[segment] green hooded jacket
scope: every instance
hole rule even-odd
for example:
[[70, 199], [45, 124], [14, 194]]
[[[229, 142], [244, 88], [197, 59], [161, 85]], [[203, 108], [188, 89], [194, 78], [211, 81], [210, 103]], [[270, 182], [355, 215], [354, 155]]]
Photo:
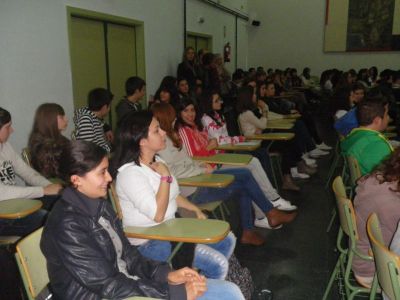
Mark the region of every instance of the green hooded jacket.
[[374, 130], [366, 128], [354, 128], [351, 132], [341, 143], [341, 148], [342, 154], [356, 158], [359, 164], [362, 175], [369, 173], [389, 155], [393, 152], [393, 148], [383, 134]]

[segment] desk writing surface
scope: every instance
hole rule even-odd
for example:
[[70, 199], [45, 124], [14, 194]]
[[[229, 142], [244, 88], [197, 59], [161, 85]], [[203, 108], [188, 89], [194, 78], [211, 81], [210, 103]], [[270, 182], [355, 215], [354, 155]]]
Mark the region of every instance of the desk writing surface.
[[277, 141], [285, 141], [293, 139], [295, 135], [294, 133], [286, 132], [274, 132], [270, 133], [258, 134], [247, 136], [248, 139], [258, 140]]
[[279, 120], [275, 120], [267, 121], [267, 125], [266, 128], [269, 129], [286, 129], [286, 130], [290, 129], [294, 127], [294, 122], [291, 121], [294, 119], [281, 119]]
[[256, 141], [244, 141], [246, 142], [242, 142], [233, 144], [226, 144], [218, 145], [215, 149], [219, 150], [232, 151], [253, 151], [259, 148], [260, 146], [260, 142]]
[[283, 115], [283, 119], [297, 119], [301, 117], [301, 114], [297, 113], [292, 113], [294, 114], [289, 114]]
[[42, 207], [42, 203], [40, 200], [28, 199], [12, 199], [0, 201], [0, 218], [9, 219], [15, 219], [22, 218], [31, 214], [38, 210]]
[[178, 242], [201, 243], [215, 243], [224, 239], [229, 232], [231, 226], [227, 222], [219, 220], [208, 219], [204, 220], [193, 218], [178, 218], [169, 220], [157, 225], [150, 227], [128, 226], [124, 228], [125, 235], [128, 237], [135, 238], [152, 239]]
[[211, 156], [194, 156], [193, 159], [197, 161], [206, 162], [204, 163], [220, 164], [233, 165], [240, 166], [244, 166], [250, 163], [252, 156], [247, 154], [239, 154], [225, 153], [221, 153]]
[[182, 178], [178, 179], [178, 183], [180, 186], [203, 187], [209, 187], [222, 188], [227, 186], [233, 182], [234, 178], [234, 176], [229, 174], [202, 174], [200, 175], [194, 176], [186, 178]]

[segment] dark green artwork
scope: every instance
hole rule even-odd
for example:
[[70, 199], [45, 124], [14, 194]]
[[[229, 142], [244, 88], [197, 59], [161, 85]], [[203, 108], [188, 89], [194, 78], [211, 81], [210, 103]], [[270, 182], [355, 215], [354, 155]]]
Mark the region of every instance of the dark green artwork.
[[393, 20], [395, 0], [349, 0], [348, 26], [347, 29], [347, 51], [387, 51], [400, 50], [400, 37], [392, 34]]

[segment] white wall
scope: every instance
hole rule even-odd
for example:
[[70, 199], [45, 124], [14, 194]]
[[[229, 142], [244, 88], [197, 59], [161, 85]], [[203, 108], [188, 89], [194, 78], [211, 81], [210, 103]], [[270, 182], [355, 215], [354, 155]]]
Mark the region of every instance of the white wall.
[[249, 32], [249, 65], [277, 68], [295, 67], [300, 71], [306, 66], [310, 66], [312, 74], [319, 75], [324, 69], [335, 68], [346, 70], [353, 68], [357, 69], [376, 65], [380, 71], [386, 68], [398, 68], [400, 64], [400, 57], [399, 52], [371, 53], [323, 53], [325, 10], [325, 0], [309, 0], [305, 1], [291, 0], [280, 1], [272, 0], [250, 0], [248, 4], [249, 15], [262, 22], [260, 27], [250, 27]]
[[249, 69], [248, 68], [248, 36], [249, 26], [250, 28], [249, 22], [242, 19], [238, 19], [238, 23], [237, 27], [238, 33], [237, 60], [237, 68], [241, 68], [245, 70]]
[[[10, 141], [18, 151], [27, 144], [27, 140], [31, 127], [35, 110], [42, 102], [56, 102], [63, 106], [71, 122], [65, 135], [69, 136], [72, 129], [73, 103], [66, 6], [70, 6], [133, 19], [144, 22], [147, 95], [154, 94], [163, 76], [168, 75], [175, 75], [177, 65], [180, 61], [183, 50], [183, 0], [37, 0], [33, 1], [19, 0], [0, 0], [0, 105], [11, 112], [15, 131]], [[232, 47], [232, 62], [226, 65], [230, 71], [234, 70], [235, 17], [197, 0], [187, 0], [187, 30], [213, 35], [213, 51], [221, 53], [225, 43], [229, 41]], [[239, 67], [246, 67], [247, 57], [247, 41], [246, 22], [239, 21], [239, 43], [240, 49]], [[242, 13], [247, 14], [247, 0], [219, 0], [219, 3]], [[206, 17], [204, 24], [196, 23], [199, 15]], [[226, 25], [226, 37], [222, 36]]]
[[[197, 0], [187, 0], [187, 31], [211, 35], [213, 39], [213, 52], [222, 54], [224, 45], [229, 42], [231, 46], [231, 62], [225, 63], [225, 67], [231, 72], [233, 72], [235, 68], [235, 64], [234, 60], [235, 56], [235, 16], [214, 7], [210, 5]], [[220, 1], [220, 4], [245, 14], [247, 5], [247, 0], [237, 0], [231, 3], [226, 0], [224, 1]], [[243, 33], [243, 35], [238, 36], [238, 45], [242, 46], [240, 53], [243, 58], [247, 53], [247, 35], [242, 31], [244, 30], [238, 31], [239, 33]], [[199, 16], [204, 18], [204, 23], [198, 23]], [[242, 64], [247, 59], [238, 59], [238, 63]], [[246, 67], [241, 65], [238, 64], [238, 67]], [[224, 26], [225, 30], [225, 37], [224, 34]]]
[[[146, 76], [148, 94], [153, 94], [158, 86], [162, 77], [167, 74], [174, 74], [181, 57], [183, 45], [183, 0], [158, 1], [138, 0], [94, 0], [90, 1], [78, 0], [37, 0], [33, 1], [15, 0], [0, 0], [0, 106], [10, 111], [12, 115], [15, 132], [10, 141], [18, 151], [25, 146], [32, 124], [34, 111], [42, 102], [55, 102], [61, 104], [64, 108], [68, 117], [72, 120], [73, 110], [73, 103], [71, 74], [68, 39], [66, 6], [72, 6], [143, 21], [145, 30]], [[68, 134], [73, 127], [71, 120]]]

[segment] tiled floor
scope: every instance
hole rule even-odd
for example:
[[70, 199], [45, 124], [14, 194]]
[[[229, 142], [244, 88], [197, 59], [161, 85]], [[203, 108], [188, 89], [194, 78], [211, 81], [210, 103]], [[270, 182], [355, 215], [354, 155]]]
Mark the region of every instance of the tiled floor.
[[[238, 244], [236, 253], [240, 261], [251, 270], [257, 288], [267, 288], [273, 292], [273, 300], [280, 300], [321, 299], [331, 271], [336, 261], [336, 253], [334, 252], [336, 236], [338, 225], [336, 221], [330, 233], [326, 233], [326, 228], [330, 219], [332, 208], [334, 204], [332, 195], [324, 189], [326, 175], [329, 159], [325, 158], [319, 161], [319, 172], [307, 181], [299, 182], [302, 188], [301, 193], [283, 193], [284, 197], [298, 206], [299, 214], [295, 221], [278, 230], [259, 230], [267, 239], [266, 244], [260, 247], [242, 246]], [[336, 286], [329, 299], [337, 299]]]

